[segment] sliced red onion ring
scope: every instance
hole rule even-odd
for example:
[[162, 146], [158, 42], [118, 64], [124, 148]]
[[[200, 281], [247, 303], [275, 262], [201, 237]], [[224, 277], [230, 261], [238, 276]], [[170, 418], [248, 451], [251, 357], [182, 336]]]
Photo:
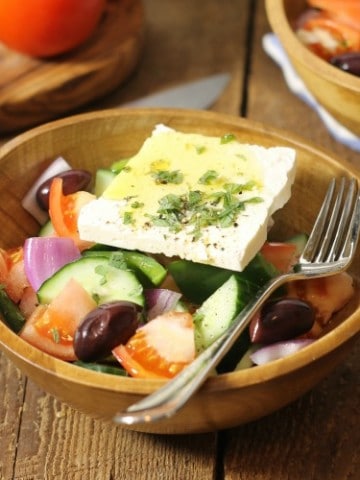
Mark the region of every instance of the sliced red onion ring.
[[274, 360], [282, 358], [297, 352], [301, 349], [314, 342], [314, 339], [296, 339], [287, 341], [279, 342], [269, 345], [260, 348], [250, 355], [252, 362], [257, 365], [262, 365]]
[[180, 293], [171, 290], [165, 289], [148, 289], [144, 291], [148, 312], [147, 318], [150, 320], [166, 312], [174, 309], [177, 303], [181, 297]]
[[43, 282], [64, 265], [79, 258], [81, 253], [74, 243], [72, 239], [63, 237], [31, 237], [25, 240], [24, 247], [24, 265], [25, 273], [30, 284], [36, 292]]
[[48, 214], [43, 210], [39, 206], [36, 198], [36, 194], [39, 187], [46, 180], [60, 173], [71, 169], [71, 167], [64, 158], [58, 156], [40, 176], [32, 186], [25, 196], [22, 201], [22, 207], [26, 210], [42, 225], [48, 220]]

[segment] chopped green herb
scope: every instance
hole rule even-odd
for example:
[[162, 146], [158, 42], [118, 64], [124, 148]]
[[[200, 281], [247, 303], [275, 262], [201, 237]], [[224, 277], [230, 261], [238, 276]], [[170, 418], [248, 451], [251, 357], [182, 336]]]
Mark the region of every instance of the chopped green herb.
[[128, 268], [127, 263], [124, 256], [123, 252], [119, 251], [114, 251], [110, 256], [109, 260], [109, 264], [113, 267], [118, 268], [116, 269], [127, 270]]
[[155, 183], [160, 184], [179, 184], [183, 182], [183, 177], [184, 179], [183, 173], [178, 170], [171, 171], [165, 170], [157, 170], [151, 172], [152, 177], [155, 178]]
[[55, 343], [59, 344], [61, 339], [60, 335], [59, 330], [56, 328], [54, 327], [50, 329], [50, 332]]
[[220, 140], [221, 145], [222, 144], [226, 144], [231, 142], [235, 140], [236, 140], [236, 136], [234, 134], [230, 133], [223, 135]]
[[95, 268], [95, 273], [100, 276], [102, 277], [99, 283], [101, 284], [99, 285], [105, 285], [107, 282], [107, 278], [108, 269], [106, 266], [102, 265], [97, 265]]
[[[110, 168], [113, 172], [118, 173], [123, 170], [124, 170], [129, 160], [130, 159], [123, 159], [116, 161], [112, 164]], [[126, 170], [130, 170], [130, 167], [127, 167]]]
[[123, 215], [123, 223], [126, 225], [133, 224], [134, 222], [133, 216], [133, 212], [126, 211]]
[[245, 184], [240, 184], [230, 183], [224, 185], [224, 190], [208, 193], [195, 190], [183, 195], [170, 194], [163, 197], [159, 200], [159, 207], [156, 215], [149, 216], [154, 225], [169, 228], [170, 231], [177, 232], [181, 230], [184, 225], [191, 225], [193, 228], [191, 232], [195, 240], [200, 238], [202, 228], [210, 226], [217, 226], [221, 228], [231, 227], [235, 224], [240, 213], [244, 211], [247, 203], [257, 203], [263, 201], [260, 197], [254, 197], [244, 200], [240, 198], [243, 191], [253, 189], [256, 184], [252, 182]]
[[208, 185], [218, 178], [219, 174], [219, 173], [214, 170], [208, 170], [199, 178], [198, 182], [199, 184]]
[[205, 152], [206, 151], [206, 147], [202, 145], [196, 145], [195, 147], [197, 154], [201, 154]]
[[144, 204], [143, 202], [135, 201], [130, 205], [130, 206], [135, 209], [140, 208], [141, 208], [145, 205]]

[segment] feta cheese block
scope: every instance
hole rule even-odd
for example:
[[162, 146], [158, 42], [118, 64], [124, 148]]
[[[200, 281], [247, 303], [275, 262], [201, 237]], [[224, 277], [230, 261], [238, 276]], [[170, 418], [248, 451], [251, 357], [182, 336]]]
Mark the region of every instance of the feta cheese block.
[[126, 167], [119, 173], [100, 197], [81, 208], [78, 225], [80, 236], [84, 240], [156, 254], [162, 254], [239, 271], [243, 270], [266, 240], [269, 223], [274, 212], [282, 207], [290, 197], [296, 169], [296, 150], [284, 147], [265, 147], [239, 143], [231, 133], [220, 137], [213, 137], [181, 132], [159, 125], [144, 143], [139, 152], [127, 162]]

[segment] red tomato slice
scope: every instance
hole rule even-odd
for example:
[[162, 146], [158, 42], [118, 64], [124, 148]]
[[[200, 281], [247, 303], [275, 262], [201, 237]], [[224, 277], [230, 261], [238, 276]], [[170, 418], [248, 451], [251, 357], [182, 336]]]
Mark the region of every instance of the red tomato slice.
[[85, 289], [76, 281], [71, 279], [60, 293], [48, 306], [44, 305], [38, 306], [29, 318], [19, 335], [29, 343], [47, 353], [58, 358], [68, 361], [72, 361], [76, 360], [76, 356], [74, 352], [73, 341], [76, 329], [86, 315], [97, 306], [96, 303]]
[[77, 224], [78, 217], [81, 207], [83, 206], [95, 198], [94, 195], [84, 191], [79, 191], [73, 194], [63, 195], [62, 186], [63, 182], [61, 178], [57, 177], [52, 181], [49, 194], [49, 215], [55, 231], [58, 236], [72, 238], [80, 250], [88, 247], [92, 244], [81, 240], [78, 233]]
[[114, 355], [131, 376], [139, 378], [161, 378], [168, 379], [173, 377], [195, 358], [195, 348], [192, 315], [186, 312], [168, 312], [157, 317], [149, 322], [144, 326], [138, 329], [134, 336], [124, 345], [120, 345], [113, 350]]
[[360, 30], [360, 4], [359, 0], [308, 0], [308, 4], [313, 7], [318, 8], [325, 11], [331, 15], [334, 20], [348, 25], [357, 30]]
[[300, 27], [303, 30], [316, 33], [317, 30], [327, 32], [336, 44], [336, 47], [329, 48], [329, 46], [321, 41], [313, 42], [307, 43], [306, 39], [305, 42], [310, 50], [328, 61], [333, 56], [352, 51], [360, 51], [360, 29], [356, 29], [349, 25], [340, 21], [327, 12], [322, 11], [315, 15], [310, 16]]
[[270, 242], [266, 242], [263, 246], [260, 252], [268, 262], [272, 264], [276, 267], [279, 272], [284, 273], [289, 271], [294, 264], [296, 260], [296, 256], [297, 248], [295, 244], [290, 243]]

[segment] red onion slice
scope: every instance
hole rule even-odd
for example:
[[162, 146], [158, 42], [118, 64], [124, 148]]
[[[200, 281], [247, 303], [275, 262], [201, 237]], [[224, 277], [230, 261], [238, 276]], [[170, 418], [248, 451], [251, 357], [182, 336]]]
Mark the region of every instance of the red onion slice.
[[24, 267], [27, 278], [34, 290], [37, 291], [43, 282], [52, 275], [64, 265], [79, 258], [80, 256], [80, 251], [75, 245], [72, 239], [63, 237], [31, 237], [25, 240], [24, 247]]
[[146, 302], [148, 309], [148, 313], [147, 317], [148, 321], [168, 311], [174, 310], [177, 303], [181, 297], [180, 293], [171, 290], [165, 289], [146, 289], [145, 292], [145, 296]]
[[274, 360], [282, 358], [297, 352], [301, 349], [314, 342], [314, 339], [296, 339], [287, 341], [279, 342], [269, 345], [260, 348], [250, 355], [252, 362], [257, 365], [262, 365]]

